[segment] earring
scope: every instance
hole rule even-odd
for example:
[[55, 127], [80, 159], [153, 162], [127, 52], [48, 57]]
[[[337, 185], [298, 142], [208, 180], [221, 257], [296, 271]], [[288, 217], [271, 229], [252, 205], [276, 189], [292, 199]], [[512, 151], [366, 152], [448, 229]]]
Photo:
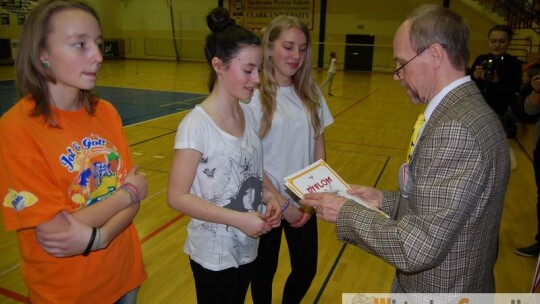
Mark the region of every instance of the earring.
[[47, 61], [43, 61], [42, 64], [43, 67], [48, 70], [50, 67], [49, 62]]
[[268, 57], [269, 59], [272, 58], [272, 55], [269, 51], [268, 53]]

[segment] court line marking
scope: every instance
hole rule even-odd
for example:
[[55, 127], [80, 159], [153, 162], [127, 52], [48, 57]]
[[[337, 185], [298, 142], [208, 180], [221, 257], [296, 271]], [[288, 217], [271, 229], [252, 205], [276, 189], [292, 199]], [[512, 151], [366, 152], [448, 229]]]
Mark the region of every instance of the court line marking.
[[20, 267], [20, 263], [17, 263], [12, 266], [6, 269], [1, 272], [0, 271], [0, 276], [3, 276], [17, 268]]
[[16, 292], [0, 287], [0, 295], [7, 297], [19, 302], [24, 303], [28, 303], [28, 298]]
[[141, 240], [141, 244], [145, 243], [166, 229], [172, 225], [177, 222], [185, 216], [185, 214], [181, 213], [170, 220], [153, 231], [143, 238]]
[[133, 123], [126, 125], [124, 125], [124, 129], [125, 128], [133, 126], [136, 126], [140, 124], [151, 122], [158, 119], [164, 118], [170, 116], [177, 115], [182, 113], [191, 111], [191, 109], [189, 110], [184, 110], [174, 113], [169, 114], [154, 118], [146, 120], [139, 122]]
[[379, 89], [375, 89], [375, 90], [369, 93], [352, 104], [336, 114], [333, 116], [335, 120], [336, 119], [340, 116], [345, 113], [350, 109], [356, 106], [363, 101], [372, 95], [379, 91]]
[[[188, 102], [204, 99], [208, 97], [208, 95], [204, 95], [205, 96], [200, 96], [198, 97], [185, 100], [183, 100], [167, 104], [160, 105], [158, 106], [159, 108], [171, 106], [181, 104]], [[200, 94], [202, 95], [204, 94]]]

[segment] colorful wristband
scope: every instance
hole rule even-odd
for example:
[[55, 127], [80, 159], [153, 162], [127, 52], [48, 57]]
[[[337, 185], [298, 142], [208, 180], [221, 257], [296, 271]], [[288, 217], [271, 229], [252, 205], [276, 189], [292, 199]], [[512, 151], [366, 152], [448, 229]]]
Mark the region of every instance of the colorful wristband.
[[281, 213], [283, 213], [289, 208], [290, 204], [291, 204], [290, 199], [287, 199], [285, 203], [283, 205], [281, 209]]
[[135, 204], [140, 202], [140, 198], [139, 194], [138, 189], [136, 186], [131, 183], [128, 182], [123, 184], [122, 185], [119, 189], [124, 191], [128, 194], [130, 198], [131, 204]]

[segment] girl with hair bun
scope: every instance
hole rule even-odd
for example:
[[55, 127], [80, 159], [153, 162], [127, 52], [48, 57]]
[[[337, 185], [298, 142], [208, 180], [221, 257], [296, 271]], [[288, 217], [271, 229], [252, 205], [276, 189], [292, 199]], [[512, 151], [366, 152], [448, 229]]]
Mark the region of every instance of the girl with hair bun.
[[249, 100], [259, 81], [259, 70], [262, 64], [262, 53], [260, 38], [252, 32], [234, 22], [225, 8], [216, 8], [206, 16], [207, 24], [212, 32], [206, 37], [205, 55], [211, 71], [209, 84], [210, 94], [201, 104], [196, 106], [180, 123], [174, 144], [175, 152], [170, 172], [168, 191], [168, 206], [191, 217], [188, 227], [188, 237], [184, 246], [184, 252], [189, 255], [190, 263], [194, 278], [198, 303], [244, 303], [252, 273], [260, 236], [279, 224], [281, 214], [278, 203], [268, 191], [263, 191], [262, 145], [255, 128], [255, 118], [243, 100]]

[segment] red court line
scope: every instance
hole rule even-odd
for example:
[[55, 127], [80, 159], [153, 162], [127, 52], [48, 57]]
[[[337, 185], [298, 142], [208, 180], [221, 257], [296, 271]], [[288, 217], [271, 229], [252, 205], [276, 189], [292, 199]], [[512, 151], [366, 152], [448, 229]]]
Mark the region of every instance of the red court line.
[[28, 303], [28, 301], [27, 297], [12, 291], [4, 288], [0, 287], [0, 295], [7, 297], [19, 302], [24, 303]]
[[146, 236], [141, 240], [141, 243], [144, 243], [152, 238], [167, 228], [175, 223], [181, 219], [186, 215], [184, 214], [180, 214], [164, 224]]

